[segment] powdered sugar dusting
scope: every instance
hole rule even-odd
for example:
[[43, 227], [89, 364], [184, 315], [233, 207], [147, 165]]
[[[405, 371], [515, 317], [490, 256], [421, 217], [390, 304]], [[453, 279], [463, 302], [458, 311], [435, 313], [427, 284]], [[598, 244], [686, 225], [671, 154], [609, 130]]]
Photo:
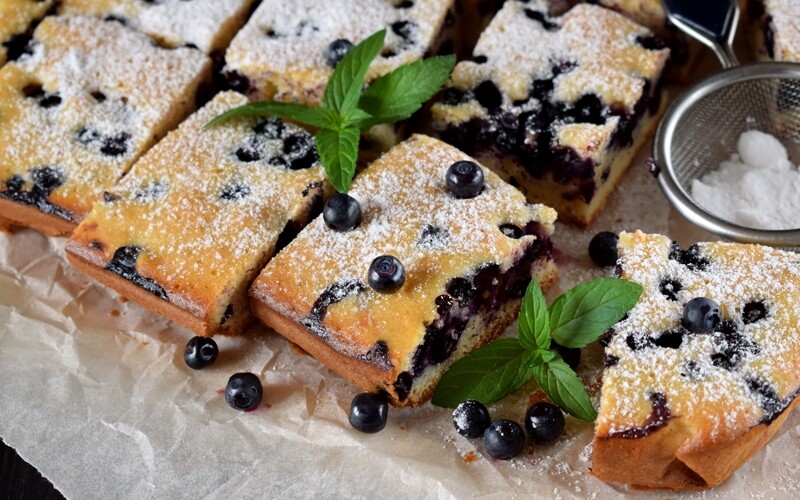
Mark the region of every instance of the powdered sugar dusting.
[[[363, 352], [384, 335], [392, 338], [392, 349], [410, 355], [419, 344], [426, 325], [437, 317], [435, 298], [444, 292], [449, 279], [458, 276], [470, 276], [482, 265], [497, 264], [505, 271], [535, 235], [515, 239], [505, 236], [498, 227], [506, 223], [524, 227], [529, 221], [539, 221], [549, 233], [556, 213], [548, 207], [527, 204], [522, 194], [485, 168], [485, 190], [473, 199], [456, 199], [445, 187], [445, 174], [453, 162], [470, 158], [454, 148], [425, 136], [415, 135], [380, 158], [356, 178], [350, 193], [362, 205], [363, 219], [360, 226], [348, 232], [334, 232], [325, 225], [321, 217], [312, 222], [296, 239], [267, 266], [254, 287], [269, 305], [297, 321], [305, 317], [321, 293], [333, 284], [357, 281], [365, 283], [368, 269], [374, 258], [386, 254], [396, 256], [405, 266], [406, 282], [399, 291], [388, 295], [377, 293], [367, 286], [365, 291], [330, 307], [324, 320], [329, 332], [337, 337], [325, 339], [339, 350]], [[447, 233], [447, 246], [432, 245], [424, 240], [431, 227], [439, 233]], [[402, 337], [391, 332], [405, 332]]]
[[294, 170], [267, 161], [284, 153], [284, 137], [303, 136], [312, 140], [307, 132], [295, 125], [281, 124], [282, 137], [266, 140], [261, 150], [264, 160], [244, 162], [237, 158], [236, 151], [251, 138], [255, 120], [236, 120], [204, 130], [203, 124], [225, 111], [248, 101], [243, 95], [229, 92], [220, 94], [145, 155], [93, 211], [72, 237], [86, 249], [92, 248], [92, 241], [103, 244], [103, 264], [109, 261], [118, 247], [135, 245], [144, 250], [137, 262], [137, 271], [152, 278], [170, 294], [170, 298], [181, 296], [194, 307], [209, 307], [210, 311], [200, 310], [198, 314], [221, 316], [233, 293], [248, 284], [274, 250], [279, 235], [290, 220], [303, 223], [311, 204], [321, 193], [325, 176], [318, 161], [308, 169]]
[[61, 0], [60, 13], [78, 13], [95, 15], [99, 17], [111, 16], [124, 22], [132, 28], [151, 35], [167, 46], [174, 47], [190, 44], [207, 53], [223, 49], [232, 38], [254, 0], [194, 0], [190, 2], [183, 0], [164, 0], [156, 2], [145, 2], [137, 0]]
[[[650, 236], [638, 232], [620, 234], [620, 259], [624, 278], [640, 283], [645, 289], [643, 296], [625, 320], [614, 326], [614, 335], [605, 355], [617, 357], [617, 363], [605, 370], [600, 413], [597, 423], [597, 434], [604, 435], [642, 427], [651, 413], [650, 395], [663, 393], [672, 416], [690, 428], [693, 434], [685, 446], [724, 441], [740, 435], [768, 416], [765, 409], [779, 401], [770, 401], [762, 390], [755, 390], [755, 381], [767, 384], [780, 401], [793, 397], [800, 384], [800, 340], [795, 327], [800, 317], [800, 303], [795, 299], [800, 291], [800, 256], [765, 247], [723, 243], [705, 243], [698, 246], [698, 258], [707, 260], [707, 266], [696, 268], [669, 257], [674, 250], [668, 237]], [[679, 348], [651, 345], [666, 331], [678, 329], [684, 304], [694, 297], [708, 297], [720, 305], [722, 319], [730, 322], [739, 337], [725, 337], [721, 335], [684, 333]], [[751, 303], [763, 304], [767, 312], [765, 317], [753, 322], [746, 319], [746, 306]], [[680, 285], [669, 288], [677, 300], [673, 300], [660, 288], [666, 279]], [[728, 359], [713, 358], [720, 353], [727, 353]]]
[[258, 86], [265, 98], [318, 102], [328, 78], [333, 70], [326, 61], [328, 44], [338, 39], [345, 39], [356, 45], [375, 32], [385, 28], [387, 33], [383, 51], [371, 65], [367, 77], [369, 81], [402, 65], [419, 59], [432, 48], [443, 25], [448, 11], [453, 5], [452, 0], [417, 0], [409, 7], [400, 7], [401, 1], [379, 0], [265, 0], [234, 39], [226, 54], [226, 69], [244, 74]]
[[210, 60], [198, 51], [187, 49], [166, 50], [154, 46], [149, 38], [115, 23], [77, 16], [46, 18], [36, 30], [33, 54], [6, 65], [0, 72], [0, 113], [5, 117], [0, 127], [0, 179], [5, 180], [17, 173], [30, 183], [29, 170], [46, 166], [63, 170], [66, 182], [49, 197], [51, 201], [69, 209], [79, 221], [103, 191], [109, 188], [154, 141], [184, 116], [194, 104], [194, 91], [210, 70]]
[[800, 0], [765, 0], [764, 5], [766, 13], [771, 22], [771, 26], [773, 31], [774, 43], [773, 51], [775, 60], [800, 62], [800, 17], [797, 16], [800, 11]]

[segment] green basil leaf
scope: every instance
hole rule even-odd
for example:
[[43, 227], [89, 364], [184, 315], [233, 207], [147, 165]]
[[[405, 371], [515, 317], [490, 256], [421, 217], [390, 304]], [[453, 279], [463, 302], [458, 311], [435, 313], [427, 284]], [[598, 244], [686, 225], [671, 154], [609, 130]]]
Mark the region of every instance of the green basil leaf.
[[271, 102], [256, 102], [240, 106], [227, 111], [216, 117], [210, 121], [204, 126], [207, 128], [219, 124], [234, 118], [243, 117], [250, 117], [277, 116], [291, 119], [304, 124], [320, 128], [329, 127], [334, 123], [335, 115], [330, 110], [317, 108], [310, 108], [304, 105], [295, 103]]
[[369, 66], [382, 48], [386, 32], [385, 30], [381, 30], [353, 47], [342, 60], [338, 63], [325, 88], [322, 101], [324, 107], [331, 109], [340, 114], [356, 107], [364, 84], [364, 79]]
[[550, 333], [550, 320], [546, 302], [540, 286], [535, 276], [528, 286], [522, 302], [521, 310], [519, 316], [519, 337], [521, 345], [529, 350], [544, 349], [549, 349], [551, 340]]
[[438, 383], [432, 401], [434, 405], [454, 408], [466, 399], [476, 399], [487, 405], [497, 401], [521, 388], [531, 377], [531, 353], [522, 347], [517, 338], [508, 338], [494, 341], [474, 351], [451, 366]]
[[636, 304], [643, 291], [640, 285], [626, 280], [614, 278], [601, 278], [576, 286], [554, 300], [550, 307], [550, 322], [552, 337], [562, 346], [572, 348], [583, 347], [595, 341], [611, 326], [622, 319], [627, 312]]
[[328, 177], [335, 188], [340, 192], [345, 193], [349, 190], [356, 168], [356, 163], [360, 133], [358, 128], [352, 126], [336, 130], [324, 128], [316, 132], [315, 139], [320, 159]]
[[358, 124], [363, 130], [382, 123], [391, 123], [409, 118], [412, 114], [421, 108], [423, 104], [436, 94], [446, 82], [456, 62], [455, 55], [433, 57], [417, 61], [397, 68], [391, 72], [375, 80], [360, 97], [359, 106], [373, 117]]
[[594, 421], [597, 415], [585, 388], [575, 373], [559, 356], [546, 364], [534, 365], [532, 371], [535, 379], [545, 394], [559, 407], [575, 417], [590, 422]]

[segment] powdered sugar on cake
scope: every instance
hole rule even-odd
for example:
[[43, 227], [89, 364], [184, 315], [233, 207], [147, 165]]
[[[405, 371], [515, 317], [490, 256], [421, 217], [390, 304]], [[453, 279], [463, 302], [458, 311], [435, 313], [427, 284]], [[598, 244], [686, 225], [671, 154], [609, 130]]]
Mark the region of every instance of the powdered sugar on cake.
[[[613, 327], [613, 336], [605, 354], [613, 359], [604, 374], [600, 415], [597, 422], [598, 435], [604, 436], [641, 428], [652, 412], [651, 395], [664, 394], [672, 418], [680, 418], [692, 431], [692, 439], [718, 441], [736, 437], [764, 419], [775, 418], [770, 412], [791, 399], [800, 386], [800, 364], [796, 354], [800, 348], [800, 340], [795, 327], [800, 316], [800, 303], [795, 299], [800, 291], [800, 256], [766, 247], [721, 243], [700, 244], [690, 258], [677, 257], [670, 239], [662, 236], [650, 236], [638, 233], [620, 235], [620, 261], [623, 277], [641, 284], [645, 290], [639, 302], [623, 321]], [[659, 337], [680, 328], [683, 305], [694, 297], [707, 297], [720, 304], [722, 320], [730, 322], [728, 333], [698, 334], [684, 331], [679, 341], [659, 346]], [[767, 314], [754, 321], [746, 315], [749, 308], [763, 306]], [[664, 287], [666, 280], [674, 284]]]

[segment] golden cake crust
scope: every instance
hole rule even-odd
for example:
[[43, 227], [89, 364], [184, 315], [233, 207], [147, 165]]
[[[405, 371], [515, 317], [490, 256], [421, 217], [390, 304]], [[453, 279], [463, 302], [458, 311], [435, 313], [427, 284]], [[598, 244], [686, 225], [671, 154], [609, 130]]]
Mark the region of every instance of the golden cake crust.
[[[321, 203], [327, 184], [323, 170], [315, 156], [301, 159], [304, 163], [294, 170], [276, 163], [285, 157], [285, 145], [289, 140], [313, 149], [313, 139], [304, 129], [275, 120], [243, 119], [204, 129], [206, 123], [223, 112], [248, 102], [244, 95], [229, 92], [218, 95], [140, 159], [125, 178], [106, 193], [75, 232], [67, 245], [68, 253], [83, 270], [94, 267], [93, 276], [130, 295], [132, 283], [112, 272], [115, 256], [120, 249], [134, 247], [141, 250], [135, 257], [135, 271], [161, 288], [167, 300], [136, 293], [137, 298], [147, 297], [145, 305], [184, 324], [199, 334], [236, 333], [245, 327], [250, 317], [246, 294], [251, 282], [274, 252], [280, 236], [286, 228], [298, 231]], [[261, 157], [240, 159], [243, 149]], [[188, 311], [191, 320], [182, 317]]]
[[[800, 338], [795, 327], [800, 319], [800, 256], [761, 246], [724, 243], [706, 243], [684, 250], [674, 247], [668, 237], [635, 233], [621, 233], [619, 247], [622, 277], [642, 284], [646, 291], [626, 319], [613, 327], [614, 334], [607, 348], [599, 417], [596, 423], [592, 473], [603, 480], [646, 488], [699, 489], [719, 484], [769, 441], [796, 403], [800, 385]], [[693, 297], [707, 297], [720, 304], [722, 321], [713, 334], [695, 334], [680, 326], [683, 305]]]

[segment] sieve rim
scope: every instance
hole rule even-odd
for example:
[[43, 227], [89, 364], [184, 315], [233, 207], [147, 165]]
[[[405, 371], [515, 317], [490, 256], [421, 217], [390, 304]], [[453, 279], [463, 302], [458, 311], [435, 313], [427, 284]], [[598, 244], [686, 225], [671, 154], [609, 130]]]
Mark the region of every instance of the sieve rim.
[[800, 64], [784, 62], [757, 62], [724, 70], [694, 85], [671, 104], [656, 130], [653, 145], [653, 157], [659, 172], [658, 179], [661, 189], [674, 208], [691, 222], [703, 229], [722, 237], [738, 242], [764, 244], [773, 246], [790, 247], [800, 247], [800, 228], [780, 230], [763, 230], [746, 227], [722, 219], [708, 212], [697, 204], [680, 184], [676, 176], [671, 159], [672, 140], [678, 126], [685, 114], [701, 99], [721, 89], [743, 81], [774, 78], [795, 79], [800, 80]]

